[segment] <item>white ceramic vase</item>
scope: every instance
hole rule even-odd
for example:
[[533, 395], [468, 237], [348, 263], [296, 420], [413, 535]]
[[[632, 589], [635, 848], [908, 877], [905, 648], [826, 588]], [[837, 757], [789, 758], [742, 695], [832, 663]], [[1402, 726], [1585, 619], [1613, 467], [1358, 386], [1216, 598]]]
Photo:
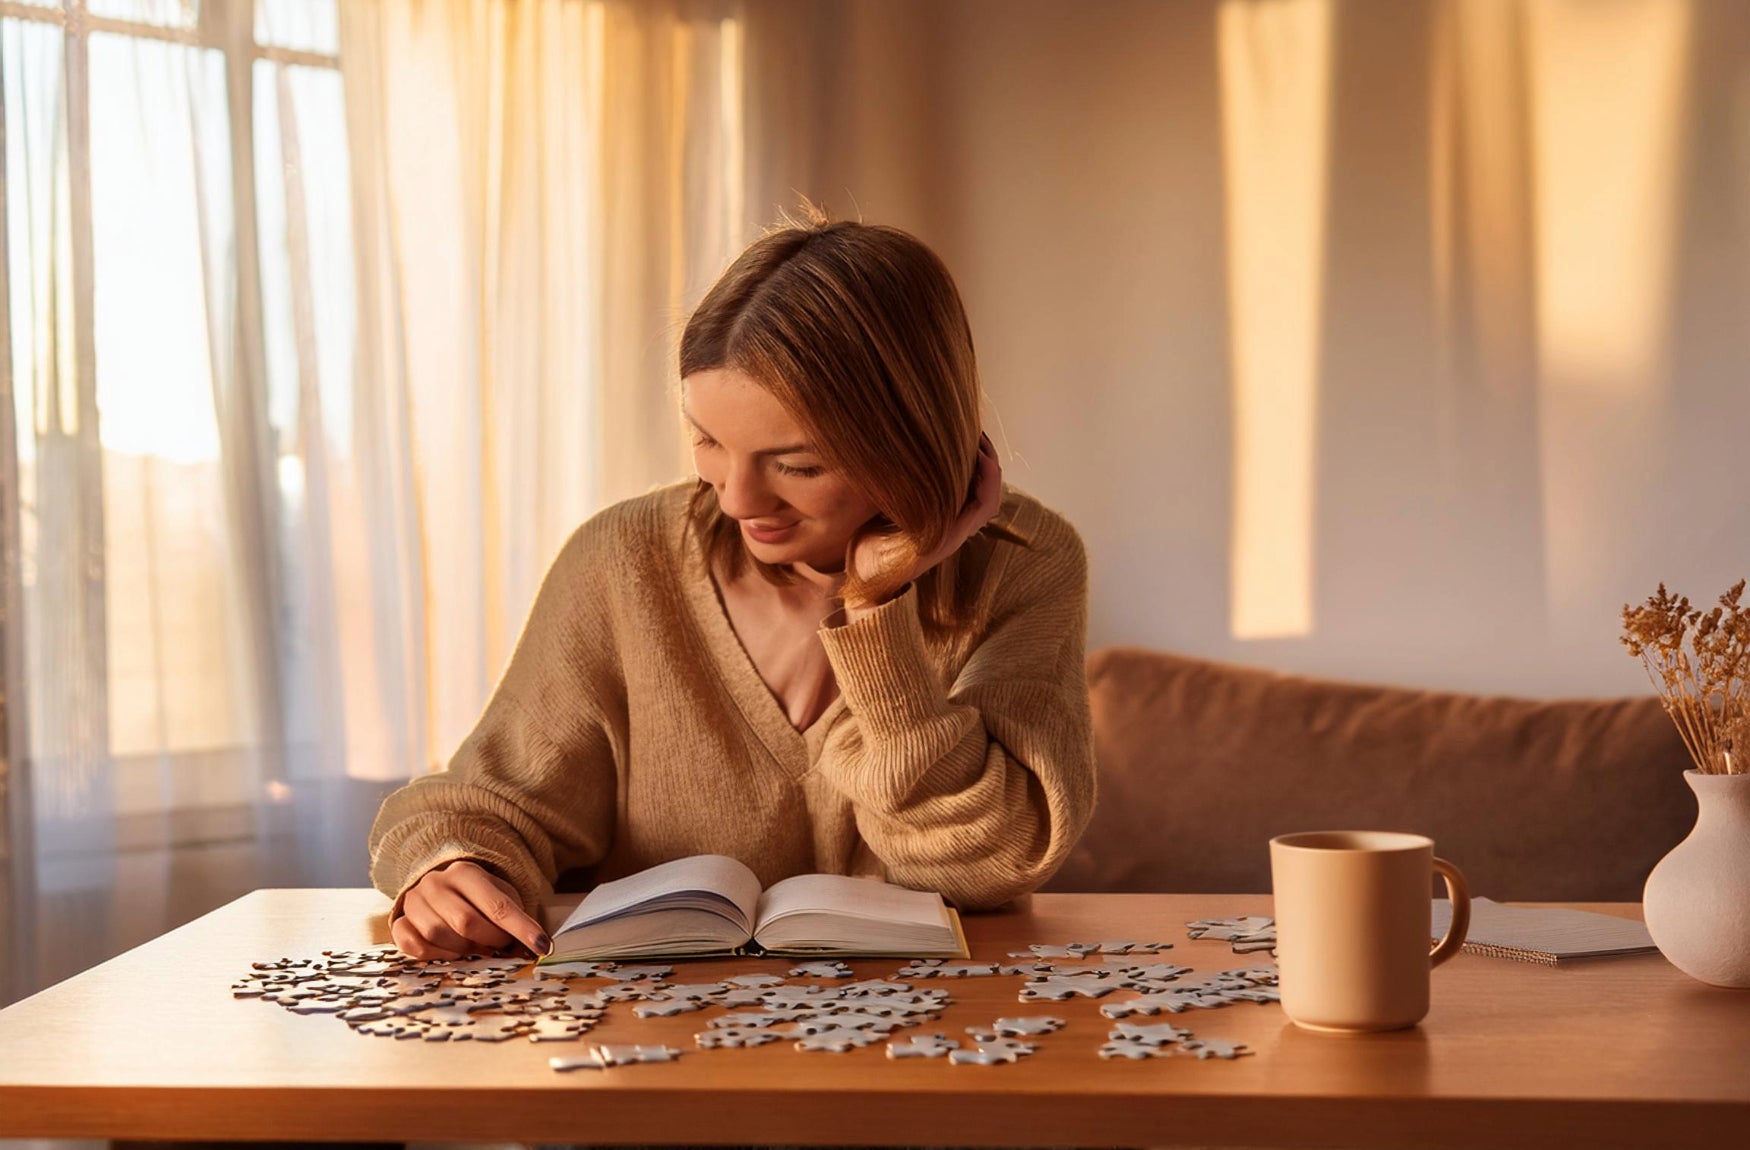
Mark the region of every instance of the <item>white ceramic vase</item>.
[[1701, 981], [1721, 987], [1750, 988], [1750, 774], [1708, 774], [1691, 769], [1684, 776], [1697, 798], [1700, 812], [1692, 832], [1656, 865], [1644, 886], [1643, 916], [1653, 940], [1667, 959], [1685, 973]]

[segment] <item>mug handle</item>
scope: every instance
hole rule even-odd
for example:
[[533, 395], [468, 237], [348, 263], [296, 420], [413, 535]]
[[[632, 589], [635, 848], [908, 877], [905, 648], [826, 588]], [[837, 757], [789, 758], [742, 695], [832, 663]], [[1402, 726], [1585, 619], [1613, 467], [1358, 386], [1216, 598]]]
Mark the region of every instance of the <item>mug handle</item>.
[[1467, 936], [1471, 909], [1467, 883], [1459, 869], [1453, 863], [1435, 856], [1433, 866], [1444, 880], [1452, 906], [1451, 920], [1446, 935], [1432, 947], [1430, 954], [1431, 968], [1438, 966], [1458, 953]]

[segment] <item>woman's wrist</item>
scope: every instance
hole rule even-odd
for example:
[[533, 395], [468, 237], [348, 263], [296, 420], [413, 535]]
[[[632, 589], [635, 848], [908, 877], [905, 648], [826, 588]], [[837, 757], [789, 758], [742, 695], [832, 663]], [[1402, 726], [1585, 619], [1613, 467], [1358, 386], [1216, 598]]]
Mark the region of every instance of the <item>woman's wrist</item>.
[[841, 602], [840, 608], [823, 622], [823, 626], [834, 627], [848, 625], [868, 616], [885, 606], [903, 597], [911, 588], [913, 584], [908, 581], [879, 600], [854, 604]]

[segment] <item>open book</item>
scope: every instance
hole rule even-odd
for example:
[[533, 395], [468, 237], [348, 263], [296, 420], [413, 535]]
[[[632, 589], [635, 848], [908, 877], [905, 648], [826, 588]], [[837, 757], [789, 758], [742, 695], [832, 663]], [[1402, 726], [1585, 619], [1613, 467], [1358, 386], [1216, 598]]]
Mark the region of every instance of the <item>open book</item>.
[[552, 933], [553, 951], [541, 962], [741, 954], [969, 957], [958, 917], [937, 893], [911, 890], [871, 879], [821, 874], [793, 876], [762, 891], [756, 875], [740, 861], [720, 855], [701, 855], [668, 862], [594, 888]]

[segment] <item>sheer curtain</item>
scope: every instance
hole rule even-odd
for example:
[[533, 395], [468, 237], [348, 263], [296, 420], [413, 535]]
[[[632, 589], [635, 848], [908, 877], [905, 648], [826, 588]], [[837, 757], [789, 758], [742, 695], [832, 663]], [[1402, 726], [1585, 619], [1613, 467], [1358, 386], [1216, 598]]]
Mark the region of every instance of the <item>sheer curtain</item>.
[[545, 565], [571, 528], [604, 503], [685, 473], [672, 401], [672, 339], [687, 308], [753, 231], [746, 203], [740, 6], [583, 0], [386, 0], [371, 4], [268, 0], [70, 0], [4, 11], [6, 366], [0, 398], [15, 426], [5, 440], [6, 705], [4, 997], [19, 997], [260, 885], [363, 885], [364, 833], [382, 793], [444, 760], [472, 723], [504, 662]]
[[[673, 347], [679, 321], [747, 235], [742, 189], [741, 30], [734, 5], [404, 0], [342, 9], [342, 47], [358, 221], [363, 355], [371, 362], [369, 410], [383, 419], [394, 454], [384, 472], [405, 488], [360, 493], [364, 502], [402, 529], [390, 594], [419, 626], [419, 652], [397, 665], [419, 670], [364, 721], [394, 716], [421, 764], [448, 753], [467, 732], [506, 657], [546, 564], [569, 532], [596, 507], [685, 474], [686, 462], [671, 393]], [[347, 688], [386, 680], [361, 654], [345, 666]]]

